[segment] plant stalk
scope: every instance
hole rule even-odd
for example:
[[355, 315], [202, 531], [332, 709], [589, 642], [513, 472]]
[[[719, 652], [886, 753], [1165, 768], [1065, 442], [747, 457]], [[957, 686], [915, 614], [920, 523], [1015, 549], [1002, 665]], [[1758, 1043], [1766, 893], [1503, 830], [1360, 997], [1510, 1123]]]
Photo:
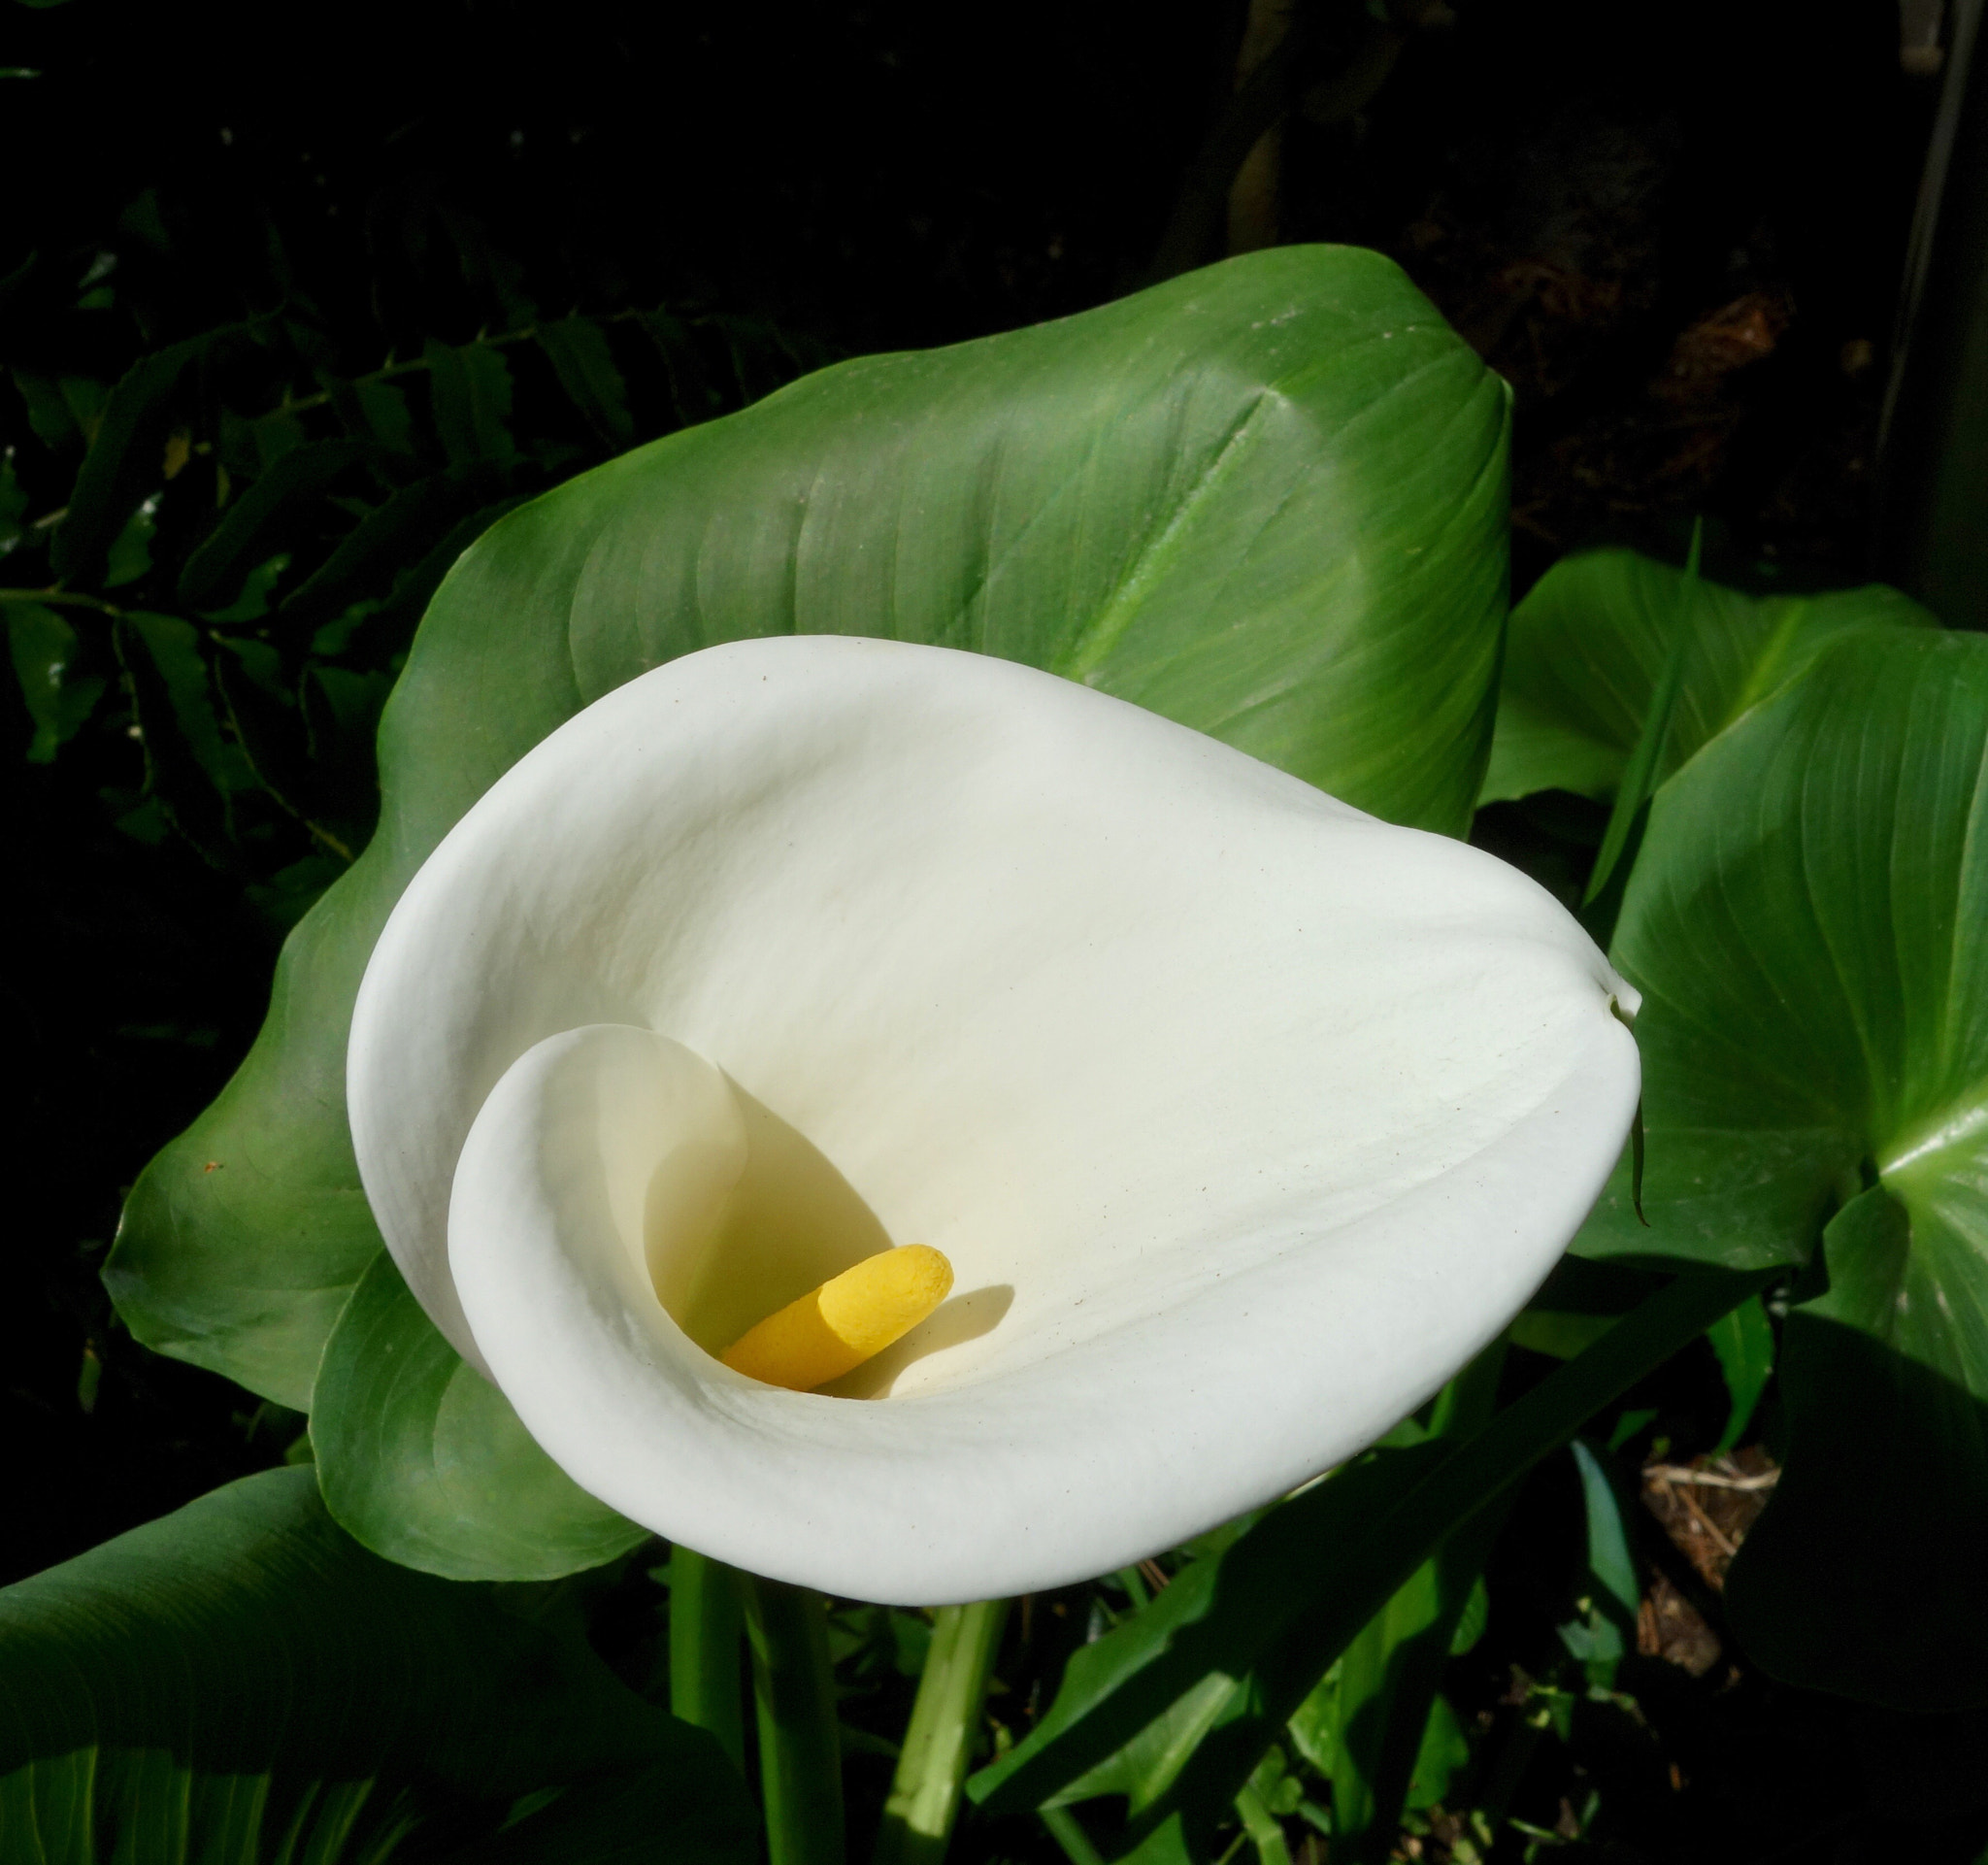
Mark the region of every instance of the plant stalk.
[[827, 1642], [826, 1602], [813, 1590], [742, 1573], [740, 1580], [752, 1664], [764, 1818], [770, 1865], [844, 1865], [845, 1837], [840, 1749]]
[[941, 1609], [878, 1835], [874, 1865], [940, 1865], [955, 1821], [973, 1743], [1009, 1610], [1009, 1601], [1001, 1599]]
[[744, 1627], [739, 1577], [726, 1565], [678, 1545], [671, 1559], [670, 1640], [670, 1692], [673, 1715], [712, 1734], [743, 1777], [745, 1767], [744, 1721], [741, 1641]]

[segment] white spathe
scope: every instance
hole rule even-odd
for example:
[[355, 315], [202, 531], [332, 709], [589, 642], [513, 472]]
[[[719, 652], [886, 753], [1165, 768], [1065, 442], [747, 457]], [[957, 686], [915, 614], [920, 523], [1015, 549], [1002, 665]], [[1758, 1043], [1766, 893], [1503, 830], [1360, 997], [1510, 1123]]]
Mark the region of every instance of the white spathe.
[[[1384, 824], [1210, 739], [1053, 676], [968, 652], [837, 637], [785, 637], [714, 647], [638, 678], [580, 713], [522, 759], [455, 825], [405, 892], [377, 947], [357, 1000], [348, 1059], [349, 1112], [366, 1190], [394, 1256], [432, 1318], [501, 1387], [538, 1442], [584, 1488], [635, 1520], [734, 1565], [847, 1596], [925, 1604], [1015, 1593], [1111, 1570], [1271, 1498], [1371, 1443], [1495, 1336], [1561, 1253], [1616, 1158], [1640, 1091], [1631, 991], [1559, 904], [1514, 869], [1454, 841]], [[937, 1246], [955, 1265], [953, 1299], [831, 1397], [760, 1386], [711, 1357], [752, 1321], [878, 1247]]]

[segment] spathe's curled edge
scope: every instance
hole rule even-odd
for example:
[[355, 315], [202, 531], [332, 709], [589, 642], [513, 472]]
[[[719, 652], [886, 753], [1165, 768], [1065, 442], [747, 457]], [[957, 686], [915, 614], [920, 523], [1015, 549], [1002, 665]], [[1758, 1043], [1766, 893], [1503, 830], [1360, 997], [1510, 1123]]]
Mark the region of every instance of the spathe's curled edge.
[[[367, 1192], [394, 1256], [429, 1315], [578, 1483], [634, 1520], [738, 1567], [848, 1596], [924, 1605], [1017, 1593], [1106, 1572], [1274, 1497], [1372, 1442], [1496, 1335], [1559, 1256], [1617, 1158], [1639, 1096], [1634, 996], [1568, 913], [1521, 874], [1458, 842], [1380, 822], [1210, 739], [1050, 674], [948, 649], [822, 635], [740, 642], [685, 656], [612, 691], [543, 741], [468, 811], [407, 888], [377, 947], [358, 998], [348, 1057], [349, 1113]], [[754, 1321], [878, 1248], [929, 1244], [952, 1262], [954, 1294], [900, 1343], [822, 1393], [762, 1385], [712, 1357]]]

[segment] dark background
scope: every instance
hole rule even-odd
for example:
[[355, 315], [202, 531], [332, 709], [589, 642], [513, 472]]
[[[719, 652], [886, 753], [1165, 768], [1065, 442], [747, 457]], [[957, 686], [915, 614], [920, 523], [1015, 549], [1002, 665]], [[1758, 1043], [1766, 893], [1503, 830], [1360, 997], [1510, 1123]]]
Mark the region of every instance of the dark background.
[[[955, 12], [922, 5], [674, 7], [483, 4], [31, 8], [0, 11], [0, 363], [113, 382], [142, 353], [248, 315], [297, 316], [320, 367], [348, 377], [505, 325], [506, 307], [607, 316], [664, 305], [696, 324], [729, 406], [831, 354], [947, 343], [1083, 309], [1252, 239], [1353, 241], [1390, 252], [1515, 387], [1514, 575], [1520, 590], [1566, 550], [1621, 540], [1674, 558], [1702, 514], [1711, 573], [1758, 587], [1833, 586], [1871, 576], [1875, 429], [1934, 86], [1903, 75], [1891, 0], [1469, 1], [1396, 9], [1397, 36], [1356, 0], [1309, 0], [1297, 17], [1274, 211], [1232, 226], [1209, 150], [1230, 134], [1245, 8], [1221, 0], [1170, 12], [1110, 0]], [[148, 1157], [217, 1091], [260, 1023], [277, 944], [337, 864], [288, 815], [240, 806], [227, 847], [202, 854], [146, 800], [147, 767], [114, 702], [50, 764], [26, 764], [27, 713], [6, 701], [7, 1022], [17, 1080], [6, 1301], [0, 1309], [0, 1582], [39, 1569], [281, 1455], [300, 1423], [215, 1378], [152, 1356], [120, 1330], [96, 1280], [123, 1194]], [[1637, 1843], [1607, 1857], [1953, 1857], [1927, 1831], [1874, 1838], [1938, 1792], [1891, 1787], [1887, 1813], [1844, 1812], [1876, 1736], [1848, 1711], [1733, 1670], [1702, 1686], [1654, 1674], [1646, 1699], [1705, 1784], [1688, 1796], [1647, 1755], [1634, 1761], [1667, 1810], [1623, 1815]], [[1518, 1625], [1551, 1626], [1549, 1570], [1574, 1502], [1558, 1477], [1536, 1483], [1496, 1570]], [[542, 437], [506, 487], [526, 491], [598, 456], [519, 371], [517, 428]], [[60, 506], [74, 471], [0, 383], [0, 433], [36, 517]], [[1606, 1730], [1534, 1790], [1544, 1824], [1622, 1745]], [[384, 686], [413, 620], [388, 609], [351, 664]], [[638, 436], [692, 413], [627, 361]], [[0, 566], [12, 586], [49, 580], [27, 544]], [[1670, 1401], [1689, 1419], [1709, 1366], [1680, 1373]], [[1474, 1687], [1495, 1705], [1506, 1645]], [[272, 365], [252, 394], [311, 380]]]

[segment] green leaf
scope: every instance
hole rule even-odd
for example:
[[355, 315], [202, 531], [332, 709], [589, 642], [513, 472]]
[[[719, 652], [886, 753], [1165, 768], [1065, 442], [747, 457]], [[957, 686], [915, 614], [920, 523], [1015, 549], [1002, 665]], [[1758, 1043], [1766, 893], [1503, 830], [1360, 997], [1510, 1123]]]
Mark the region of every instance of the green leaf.
[[1739, 1446], [1774, 1367], [1774, 1341], [1772, 1325], [1758, 1297], [1734, 1310], [1708, 1330], [1707, 1337], [1719, 1363], [1730, 1398], [1728, 1420], [1712, 1451], [1720, 1455]]
[[282, 680], [281, 657], [269, 644], [247, 639], [222, 638], [215, 643], [214, 680], [230, 730], [254, 778], [282, 807], [302, 818], [309, 818], [313, 771], [308, 760], [305, 727], [293, 698]]
[[[30, 428], [48, 449], [57, 453], [83, 453], [87, 444], [87, 436], [75, 412], [68, 389], [80, 379], [65, 379], [59, 385], [55, 379], [16, 365], [11, 374], [26, 407]], [[103, 391], [95, 384], [88, 384], [101, 397]]]
[[[396, 571], [390, 590], [373, 610], [374, 625], [394, 632], [401, 640], [412, 634], [447, 574], [463, 554], [496, 520], [526, 501], [530, 495], [519, 493], [482, 505], [458, 519], [434, 544]], [[371, 765], [370, 738], [366, 754]]]
[[605, 334], [597, 323], [585, 317], [574, 316], [538, 327], [536, 338], [567, 394], [602, 441], [615, 451], [631, 446], [635, 435], [634, 421], [628, 407], [625, 383], [613, 358]]
[[212, 1111], [149, 1167], [132, 1196], [107, 1280], [141, 1339], [304, 1407], [330, 1319], [380, 1248], [358, 1185], [343, 1108], [343, 1057], [352, 998], [374, 941], [400, 890], [450, 825], [516, 759], [582, 706], [662, 660], [724, 640], [795, 631], [885, 636], [971, 649], [1048, 667], [1208, 731], [1390, 818], [1457, 833], [1466, 827], [1488, 738], [1503, 589], [1507, 391], [1386, 259], [1355, 250], [1285, 248], [1251, 255], [1083, 316], [940, 351], [863, 359], [821, 372], [740, 415], [655, 442], [515, 511], [466, 552], [431, 605], [381, 726], [382, 828], [365, 856], [291, 936], [277, 977], [276, 1011], [251, 1055]]
[[231, 505], [216, 527], [187, 558], [178, 583], [179, 601], [196, 611], [215, 610], [239, 593], [249, 569], [268, 558], [339, 476], [367, 455], [366, 444], [347, 439], [306, 443], [284, 453]]
[[280, 552], [248, 570], [241, 583], [239, 595], [224, 608], [203, 612], [203, 619], [214, 624], [228, 625], [262, 619], [269, 612], [275, 590], [291, 560], [290, 552]]
[[1453, 1776], [1469, 1765], [1471, 1757], [1466, 1732], [1447, 1697], [1438, 1693], [1433, 1700], [1419, 1746], [1405, 1805], [1414, 1811], [1424, 1811], [1445, 1800]]
[[1988, 728], [1988, 640], [1929, 631], [1847, 640], [1704, 750], [1657, 797], [1611, 956], [1646, 1000], [1638, 1019], [1647, 1145], [1644, 1230], [1631, 1210], [1623, 1163], [1574, 1246], [1584, 1254], [1757, 1267], [1804, 1262], [1832, 1213], [1864, 1187], [1866, 1163], [1888, 1179], [1904, 1173], [1908, 1203], [1949, 1187], [1988, 1130], [1988, 852], [1978, 826]]
[[4, 606], [11, 658], [35, 731], [25, 755], [30, 762], [47, 763], [86, 722], [107, 686], [104, 678], [76, 671], [83, 645], [74, 627], [54, 610], [42, 604], [8, 602]]
[[352, 385], [356, 405], [367, 431], [391, 452], [411, 456], [414, 451], [413, 418], [406, 395], [391, 383], [381, 382], [359, 382]]
[[[1346, 1864], [1386, 1858], [1393, 1849], [1444, 1664], [1450, 1656], [1467, 1603], [1482, 1582], [1482, 1568], [1505, 1519], [1505, 1508], [1480, 1509], [1434, 1552], [1349, 1643], [1329, 1674], [1334, 1728], [1327, 1773], [1332, 1784], [1335, 1848]], [[1501, 1341], [1449, 1384], [1436, 1406], [1430, 1435], [1462, 1440], [1480, 1429], [1492, 1406], [1506, 1351]]]
[[[1694, 522], [1688, 560], [1677, 595], [1678, 610], [1661, 671], [1617, 789], [1582, 897], [1580, 918], [1596, 943], [1607, 949], [1618, 912], [1621, 894], [1640, 844], [1647, 818], [1646, 804], [1656, 785], [1656, 772], [1669, 745], [1684, 666], [1696, 639], [1703, 520]], [[1642, 1131], [1640, 1116], [1632, 1130], [1633, 1162], [1640, 1180]]]
[[1576, 1440], [1572, 1449], [1581, 1484], [1586, 1532], [1587, 1581], [1578, 1603], [1580, 1617], [1558, 1628], [1570, 1653], [1584, 1663], [1591, 1688], [1612, 1689], [1620, 1658], [1634, 1646], [1640, 1591], [1621, 1505], [1607, 1465], [1588, 1443]]
[[151, 568], [150, 543], [156, 529], [154, 518], [159, 497], [155, 494], [143, 501], [126, 521], [108, 550], [101, 581], [104, 588], [116, 588], [136, 581]]
[[1531, 1466], [1570, 1440], [1582, 1424], [1757, 1286], [1758, 1278], [1681, 1276], [1622, 1319], [1611, 1333], [1454, 1447], [1436, 1441], [1375, 1452], [1267, 1514], [1219, 1554], [1191, 1563], [1147, 1609], [1072, 1655], [1057, 1699], [1027, 1738], [968, 1782], [968, 1794], [1000, 1814], [1107, 1793], [1126, 1793], [1141, 1815], [1140, 1831], [1158, 1834], [1183, 1815], [1196, 1830], [1219, 1816], [1272, 1741], [1350, 1640], [1429, 1555], [1508, 1493]]
[[1492, 756], [1478, 801], [1488, 803], [1555, 788], [1606, 800], [1615, 792], [1655, 697], [1668, 657], [1681, 633], [1689, 633], [1667, 748], [1653, 769], [1653, 788], [1736, 717], [1784, 683], [1840, 633], [1867, 627], [1937, 627], [1936, 617], [1895, 590], [1879, 585], [1817, 596], [1755, 598], [1703, 582], [1687, 612], [1684, 572], [1627, 550], [1605, 550], [1564, 559], [1554, 565], [1511, 614]]
[[712, 381], [691, 333], [679, 318], [666, 311], [642, 314], [637, 321], [654, 345], [670, 380], [672, 395], [680, 421], [687, 426], [705, 421], [724, 411], [724, 397]]
[[518, 455], [508, 426], [512, 405], [512, 385], [509, 368], [499, 350], [478, 343], [455, 349], [431, 338], [425, 346], [434, 419], [452, 466], [508, 465]]
[[28, 504], [26, 488], [20, 484], [14, 463], [15, 450], [11, 446], [0, 450], [0, 557], [6, 556], [18, 547], [27, 533], [25, 522]]
[[[326, 1516], [308, 1468], [253, 1476], [0, 1593], [0, 1825], [11, 1857], [62, 1865], [116, 1860], [380, 1861], [415, 1836], [424, 1858], [468, 1840], [467, 1859], [640, 1857], [612, 1848], [639, 1800], [652, 1856], [727, 1865], [752, 1858], [752, 1823], [741, 1785], [709, 1737], [661, 1714], [619, 1683], [574, 1628], [536, 1623], [484, 1588], [454, 1586], [376, 1560]], [[521, 1797], [562, 1789], [558, 1798], [489, 1845]], [[528, 1836], [563, 1829], [568, 1850], [518, 1849]]]
[[1467, 1654], [1481, 1639], [1489, 1623], [1490, 1604], [1488, 1588], [1483, 1576], [1479, 1574], [1469, 1593], [1457, 1619], [1448, 1653], [1452, 1657]]
[[393, 1561], [456, 1580], [551, 1579], [609, 1561], [646, 1540], [647, 1533], [580, 1490], [530, 1438], [500, 1390], [459, 1357], [428, 1321], [384, 1250], [376, 1257], [332, 1330], [319, 1373], [311, 1433], [325, 1499], [332, 1514], [371, 1548]]
[[[1764, 1663], [1834, 1688], [1931, 1706], [1979, 1698], [1988, 1670], [1988, 1601], [1976, 1582], [1939, 1593], [1936, 1549], [1973, 1561], [1980, 1546], [1961, 1525], [1988, 1523], [1979, 1407], [1988, 1397], [1988, 639], [1904, 632], [1848, 639], [1710, 745], [1659, 794], [1618, 933], [1614, 961], [1646, 997], [1637, 1029], [1643, 1055], [1650, 1230], [1636, 1225], [1619, 1171], [1574, 1246], [1585, 1252], [1756, 1265], [1801, 1263], [1840, 1206], [1827, 1262], [1831, 1294], [1793, 1312], [1783, 1345], [1790, 1472], [1746, 1552], [1753, 1579], [1738, 1597], [1765, 1601], [1776, 1585], [1806, 1599], [1826, 1570], [1840, 1587], [1829, 1612], [1757, 1640]], [[1903, 1643], [1894, 1603], [1917, 1596], [1940, 1649]], [[1901, 1215], [1903, 1234], [1877, 1226], [1866, 1189], [1874, 1180]], [[1867, 1475], [1851, 1445], [1893, 1470], [1920, 1469], [1921, 1487]], [[1868, 1483], [1885, 1481], [1882, 1537], [1870, 1538], [1849, 1517], [1877, 1509]], [[1860, 1548], [1856, 1563], [1840, 1566], [1824, 1548]], [[1779, 1523], [1791, 1516], [1807, 1524], [1799, 1542]]]
[[399, 572], [433, 549], [469, 511], [485, 503], [496, 478], [486, 467], [463, 471], [451, 469], [398, 489], [359, 520], [318, 567], [283, 600], [277, 615], [282, 623], [309, 626], [326, 619], [363, 596], [386, 591]]
[[134, 716], [145, 749], [148, 787], [177, 828], [213, 864], [227, 869], [233, 862], [229, 793], [235, 786], [236, 762], [222, 737], [215, 691], [193, 624], [173, 616], [133, 612], [121, 616], [115, 627], [117, 649], [132, 689]]
[[161, 449], [173, 419], [177, 393], [184, 374], [197, 360], [239, 334], [242, 326], [232, 326], [188, 339], [140, 359], [114, 387], [95, 429], [52, 548], [52, 567], [65, 582], [87, 584], [99, 578], [110, 547], [160, 474]]

